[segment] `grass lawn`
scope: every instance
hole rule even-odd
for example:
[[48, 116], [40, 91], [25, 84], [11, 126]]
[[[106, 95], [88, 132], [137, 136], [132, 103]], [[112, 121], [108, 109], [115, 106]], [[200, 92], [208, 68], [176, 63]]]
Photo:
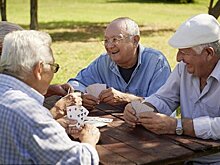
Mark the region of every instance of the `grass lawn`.
[[[167, 43], [168, 40], [178, 26], [190, 16], [201, 13], [207, 13], [208, 10], [209, 0], [195, 0], [195, 4], [186, 4], [164, 3], [164, 0], [93, 0], [42, 0], [37, 2], [39, 7], [38, 14], [38, 18], [40, 26], [40, 30], [48, 32], [53, 37], [53, 49], [56, 61], [61, 65], [61, 69], [55, 76], [52, 83], [65, 83], [70, 77], [74, 77], [78, 71], [85, 67], [93, 60], [103, 52], [105, 51], [103, 46], [100, 41], [102, 40], [103, 33], [107, 23], [118, 17], [127, 16], [135, 20], [140, 25], [141, 33], [141, 43], [146, 46], [152, 47], [161, 50], [168, 59], [172, 68], [176, 65], [175, 58], [176, 50], [170, 47]], [[7, 0], [7, 15], [8, 21], [16, 23], [27, 29], [29, 28], [30, 10], [30, 0]]]

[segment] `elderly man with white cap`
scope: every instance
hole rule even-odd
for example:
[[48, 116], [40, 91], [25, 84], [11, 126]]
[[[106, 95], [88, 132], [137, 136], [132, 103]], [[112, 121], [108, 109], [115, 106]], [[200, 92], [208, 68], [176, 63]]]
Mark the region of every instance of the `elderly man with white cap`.
[[[138, 119], [135, 115], [135, 112], [129, 103], [125, 108], [124, 115], [126, 122], [134, 126], [139, 123], [149, 130], [157, 134], [169, 134], [186, 135], [206, 139], [212, 139], [216, 140], [220, 138], [220, 70], [220, 26], [217, 20], [213, 16], [206, 14], [199, 14], [189, 19], [180, 26], [168, 42], [173, 47], [178, 49], [177, 56], [177, 61], [179, 62], [169, 77], [167, 81], [156, 93], [145, 99], [144, 103], [156, 110], [153, 112], [143, 112]], [[220, 163], [220, 153], [192, 160], [193, 164], [198, 163]], [[173, 118], [169, 116], [179, 105], [181, 109], [181, 119]]]

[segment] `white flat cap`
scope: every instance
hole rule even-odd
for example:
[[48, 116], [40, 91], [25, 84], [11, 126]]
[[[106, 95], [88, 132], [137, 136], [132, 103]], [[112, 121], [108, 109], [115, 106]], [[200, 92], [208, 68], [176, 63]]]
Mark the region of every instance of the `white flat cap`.
[[199, 14], [189, 19], [181, 25], [170, 39], [168, 42], [172, 47], [177, 48], [188, 48], [203, 44], [214, 42], [219, 40], [220, 38], [220, 25], [216, 19], [212, 16], [208, 14]]

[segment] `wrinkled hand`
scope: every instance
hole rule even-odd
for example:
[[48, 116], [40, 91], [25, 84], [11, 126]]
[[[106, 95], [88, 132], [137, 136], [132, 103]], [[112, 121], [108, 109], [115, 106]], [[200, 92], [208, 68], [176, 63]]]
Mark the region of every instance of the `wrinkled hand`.
[[173, 134], [175, 133], [176, 123], [176, 119], [163, 114], [152, 112], [142, 112], [144, 113], [140, 113], [140, 116], [138, 120], [144, 127], [152, 132], [156, 133], [157, 134]]
[[65, 131], [66, 129], [67, 134], [71, 135], [74, 139], [80, 138], [79, 137], [80, 133], [82, 129], [83, 128], [76, 128], [77, 121], [72, 119], [68, 119], [67, 116], [65, 116], [56, 120], [63, 128], [64, 126]]
[[64, 96], [68, 94], [68, 90], [70, 94], [71, 93], [75, 91], [74, 90], [72, 86], [70, 84], [66, 83], [64, 84], [60, 84], [62, 85], [56, 84], [50, 85], [48, 89], [46, 95], [45, 93], [45, 97], [48, 97], [53, 95]]
[[89, 94], [86, 93], [82, 95], [82, 99], [83, 101], [82, 102], [83, 106], [87, 108], [89, 110], [95, 109], [94, 108], [98, 103], [99, 105], [99, 101], [98, 98], [95, 97]]
[[80, 133], [79, 140], [84, 143], [88, 143], [91, 144], [94, 148], [95, 146], [98, 142], [100, 137], [100, 133], [99, 129], [92, 125], [86, 124]]
[[126, 95], [123, 93], [113, 88], [109, 88], [107, 89], [102, 91], [99, 96], [99, 100], [102, 102], [103, 102], [113, 105], [117, 105], [124, 104], [128, 102], [127, 99]]
[[73, 93], [70, 93], [67, 95], [63, 97], [59, 100], [57, 101], [55, 105], [50, 111], [55, 119], [57, 119], [64, 116], [65, 114], [66, 116], [66, 107], [73, 105], [82, 105], [82, 102], [81, 93], [77, 92]]
[[124, 110], [124, 118], [126, 122], [134, 127], [137, 123], [138, 121], [138, 119], [135, 114], [135, 110], [132, 108], [131, 104], [127, 104]]

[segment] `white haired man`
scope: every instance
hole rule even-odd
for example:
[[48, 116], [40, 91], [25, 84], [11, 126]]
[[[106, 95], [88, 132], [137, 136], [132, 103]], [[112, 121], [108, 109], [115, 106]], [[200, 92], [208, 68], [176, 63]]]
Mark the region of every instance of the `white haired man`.
[[53, 118], [50, 112], [43, 106], [44, 96], [54, 75], [54, 73], [58, 71], [58, 64], [55, 63], [51, 48], [51, 39], [49, 35], [42, 32], [21, 30], [23, 31], [15, 31], [6, 35], [3, 44], [3, 49], [0, 64], [0, 98], [0, 112], [1, 116], [0, 125], [0, 132], [1, 136], [0, 141], [0, 164], [98, 164], [99, 160], [95, 146], [99, 139], [100, 133], [97, 128], [90, 126], [85, 126], [80, 133], [79, 138], [82, 143], [76, 142], [71, 140], [66, 133], [64, 128], [59, 125]]
[[140, 39], [140, 33], [138, 25], [131, 19], [126, 17], [122, 17], [114, 20], [107, 26], [104, 36], [104, 45], [107, 52], [103, 54], [99, 57], [86, 68], [79, 72], [76, 77], [68, 81], [76, 90], [80, 90], [81, 92], [85, 92], [85, 88], [90, 85], [97, 83], [106, 84], [108, 88], [100, 93], [99, 98], [93, 96], [85, 93], [82, 97], [83, 99], [83, 105], [89, 109], [93, 109], [100, 101], [113, 105], [124, 105], [134, 100], [143, 100], [143, 98], [149, 96], [157, 91], [166, 81], [170, 73], [170, 67], [164, 55], [160, 52], [154, 49], [144, 47], [139, 43]]
[[[135, 117], [135, 113], [130, 104], [125, 107], [124, 116], [126, 121], [130, 124], [134, 126], [139, 123], [149, 130], [158, 134], [169, 134], [186, 135], [206, 139], [213, 139], [215, 140], [220, 139], [220, 104], [219, 100], [220, 94], [220, 44], [220, 26], [217, 20], [213, 16], [206, 14], [199, 14], [189, 19], [180, 26], [168, 42], [173, 48], [178, 48], [177, 57], [177, 61], [179, 62], [165, 84], [153, 95], [145, 99], [146, 104], [153, 107], [157, 113], [153, 112], [143, 112], [139, 119]], [[190, 161], [194, 164], [212, 164], [220, 164], [220, 153], [216, 154], [196, 159]], [[181, 107], [181, 119], [172, 118], [168, 116], [179, 106]]]
[[[54, 118], [55, 119], [66, 129], [68, 133], [70, 133], [74, 131], [72, 127], [71, 131], [68, 126], [70, 124], [72, 124], [76, 122], [71, 120], [70, 120], [63, 115], [67, 114], [63, 111], [60, 111], [60, 109], [64, 109], [63, 107], [67, 105], [70, 105], [75, 103], [75, 100], [70, 99], [73, 97], [70, 95], [77, 95], [72, 93], [73, 91], [73, 89], [69, 84], [65, 83], [66, 84], [56, 85], [50, 85], [47, 91], [47, 93], [43, 96], [46, 96], [46, 101], [44, 102], [44, 106], [48, 108], [51, 112]], [[4, 21], [1, 21], [0, 24], [0, 56], [2, 51], [2, 46], [4, 38], [7, 34], [13, 31], [21, 30], [25, 30], [23, 28], [16, 24]], [[71, 93], [72, 94], [67, 96], [67, 93], [68, 89]], [[59, 69], [58, 67], [57, 65], [57, 69]], [[55, 98], [57, 99], [52, 99]]]
[[[67, 84], [69, 83], [64, 83], [64, 84], [57, 85], [59, 84], [54, 84], [50, 85], [48, 89], [46, 94], [44, 96], [46, 97], [46, 101], [44, 102], [44, 106], [48, 108], [49, 109], [51, 109], [54, 105], [61, 97], [66, 96], [67, 92], [67, 91], [71, 92], [75, 91], [74, 90], [71, 85]], [[25, 30], [22, 27], [16, 24], [4, 21], [1, 21], [0, 24], [0, 57], [1, 55], [2, 49], [2, 45], [4, 37], [9, 33], [13, 31], [21, 30]]]

